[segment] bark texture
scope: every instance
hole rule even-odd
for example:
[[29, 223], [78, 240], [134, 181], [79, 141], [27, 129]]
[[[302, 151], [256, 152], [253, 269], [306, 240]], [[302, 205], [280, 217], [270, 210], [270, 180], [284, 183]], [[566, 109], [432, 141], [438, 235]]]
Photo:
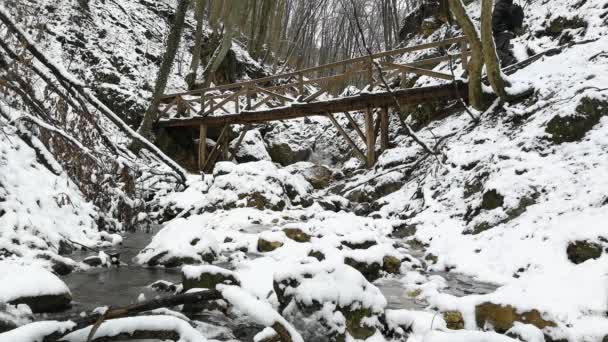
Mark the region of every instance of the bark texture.
[[503, 78], [500, 67], [500, 65], [496, 51], [496, 48], [493, 36], [492, 21], [492, 9], [494, 1], [492, 0], [482, 0], [481, 23], [481, 35], [483, 54], [489, 82], [494, 92], [503, 100], [507, 99], [505, 88], [507, 84]]

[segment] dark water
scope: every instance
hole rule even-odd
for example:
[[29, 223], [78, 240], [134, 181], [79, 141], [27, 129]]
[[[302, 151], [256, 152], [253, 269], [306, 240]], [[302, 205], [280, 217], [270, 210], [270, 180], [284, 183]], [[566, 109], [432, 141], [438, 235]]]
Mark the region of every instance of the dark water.
[[[71, 290], [73, 297], [73, 306], [70, 311], [62, 313], [61, 317], [75, 315], [84, 311], [89, 312], [97, 307], [106, 306], [118, 307], [135, 303], [142, 292], [147, 300], [162, 295], [147, 286], [158, 280], [165, 280], [175, 283], [181, 282], [180, 268], [171, 269], [143, 267], [135, 264], [132, 260], [150, 241], [159, 228], [157, 227], [148, 232], [141, 230], [125, 234], [122, 246], [117, 247], [116, 251], [120, 252], [121, 267], [93, 268], [89, 271], [73, 273], [62, 278]], [[241, 341], [251, 341], [253, 336], [263, 328], [252, 323], [245, 318], [228, 319], [218, 312], [211, 312], [192, 317], [198, 321], [204, 322], [200, 328], [210, 338], [226, 341], [237, 339]], [[375, 283], [387, 299], [389, 309], [399, 309], [422, 310], [428, 305], [424, 302], [408, 295], [401, 282], [396, 279], [382, 279]], [[470, 294], [480, 294], [492, 292], [497, 288], [493, 285], [477, 282], [471, 278], [457, 273], [443, 272], [438, 274], [446, 279], [449, 287], [441, 291], [458, 296], [464, 296]], [[248, 233], [257, 233], [268, 228], [254, 225], [242, 230]], [[75, 259], [81, 260], [96, 253], [91, 251], [71, 256]]]

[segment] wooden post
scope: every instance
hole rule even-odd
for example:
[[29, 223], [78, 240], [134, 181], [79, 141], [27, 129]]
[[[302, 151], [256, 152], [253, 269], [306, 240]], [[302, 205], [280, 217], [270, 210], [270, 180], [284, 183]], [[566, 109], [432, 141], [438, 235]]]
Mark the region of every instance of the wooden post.
[[246, 92], [246, 109], [249, 110], [252, 108], [251, 89], [250, 87], [247, 87]]
[[370, 60], [367, 66], [367, 70], [368, 86], [368, 90], [371, 91], [373, 90], [374, 83], [373, 72], [373, 60], [370, 59]]
[[202, 91], [200, 97], [200, 110], [199, 115], [203, 113], [204, 113], [205, 109], [205, 99], [204, 97], [205, 93], [206, 92]]
[[365, 125], [367, 145], [367, 167], [370, 168], [374, 166], [375, 160], [375, 143], [374, 126], [373, 113], [370, 107], [368, 107], [365, 112]]
[[380, 133], [381, 151], [384, 152], [389, 146], [389, 116], [388, 107], [383, 107], [381, 108], [380, 117]]
[[468, 70], [468, 44], [467, 40], [463, 38], [461, 42], [461, 58], [463, 70]]
[[207, 136], [207, 126], [205, 125], [200, 125], [199, 128], [199, 139], [198, 162], [198, 167], [199, 171], [204, 172], [205, 163], [207, 158], [207, 146], [206, 142]]
[[299, 99], [302, 99], [304, 96], [304, 80], [303, 75], [302, 73], [298, 73], [298, 87]]
[[238, 92], [237, 91], [234, 101], [235, 109], [235, 113], [239, 114], [240, 113], [240, 109], [239, 98]]
[[229, 157], [229, 153], [230, 135], [230, 126], [228, 123], [225, 127], [226, 131], [226, 133], [223, 138], [222, 147], [222, 160], [227, 161]]

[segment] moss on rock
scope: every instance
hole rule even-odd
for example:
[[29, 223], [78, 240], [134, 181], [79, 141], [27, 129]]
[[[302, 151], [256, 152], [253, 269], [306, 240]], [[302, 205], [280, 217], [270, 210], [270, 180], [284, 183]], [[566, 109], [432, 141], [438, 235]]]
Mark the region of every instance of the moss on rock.
[[23, 297], [15, 299], [8, 303], [12, 305], [22, 304], [26, 304], [29, 306], [33, 313], [60, 312], [69, 308], [71, 303], [72, 297], [69, 292], [58, 294], [27, 297]]
[[259, 237], [257, 245], [257, 248], [259, 252], [269, 252], [274, 250], [283, 246], [283, 243], [279, 241], [270, 241], [260, 238]]
[[567, 249], [567, 255], [569, 260], [575, 264], [579, 264], [584, 262], [590, 259], [597, 259], [603, 254], [603, 249], [601, 245], [597, 243], [587, 241], [578, 240], [569, 243]]
[[288, 238], [297, 242], [310, 242], [311, 237], [300, 229], [298, 228], [286, 228], [282, 230]]
[[450, 329], [455, 330], [459, 330], [464, 329], [464, 319], [462, 315], [459, 311], [447, 311], [443, 313], [443, 317], [447, 325], [447, 328]]
[[585, 97], [580, 102], [576, 109], [576, 114], [567, 116], [556, 116], [548, 122], [545, 132], [552, 136], [548, 139], [556, 144], [579, 141], [600, 121], [601, 117], [608, 115], [608, 102]]
[[383, 263], [382, 268], [385, 272], [393, 274], [399, 274], [400, 272], [401, 262], [398, 258], [393, 256], [388, 255], [383, 257]]
[[514, 322], [519, 322], [533, 325], [540, 329], [557, 326], [553, 321], [545, 320], [539, 311], [535, 309], [521, 313], [520, 313], [513, 307], [509, 305], [500, 305], [489, 302], [485, 302], [476, 306], [475, 311], [475, 315], [477, 326], [480, 328], [484, 328], [487, 324], [491, 325], [496, 332], [500, 333], [504, 333], [514, 326]]

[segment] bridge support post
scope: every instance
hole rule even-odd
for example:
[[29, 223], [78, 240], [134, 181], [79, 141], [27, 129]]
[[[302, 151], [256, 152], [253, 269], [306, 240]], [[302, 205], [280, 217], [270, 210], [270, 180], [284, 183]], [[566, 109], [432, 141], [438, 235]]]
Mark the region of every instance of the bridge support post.
[[199, 128], [199, 135], [198, 158], [198, 167], [199, 171], [204, 172], [205, 164], [207, 157], [207, 146], [206, 142], [207, 136], [207, 126], [205, 125], [200, 125]]
[[380, 133], [381, 151], [384, 152], [389, 146], [389, 118], [388, 107], [383, 107], [381, 108], [380, 117]]
[[375, 144], [374, 123], [373, 112], [369, 106], [365, 112], [365, 123], [367, 151], [367, 160], [366, 167], [371, 168], [375, 163]]

